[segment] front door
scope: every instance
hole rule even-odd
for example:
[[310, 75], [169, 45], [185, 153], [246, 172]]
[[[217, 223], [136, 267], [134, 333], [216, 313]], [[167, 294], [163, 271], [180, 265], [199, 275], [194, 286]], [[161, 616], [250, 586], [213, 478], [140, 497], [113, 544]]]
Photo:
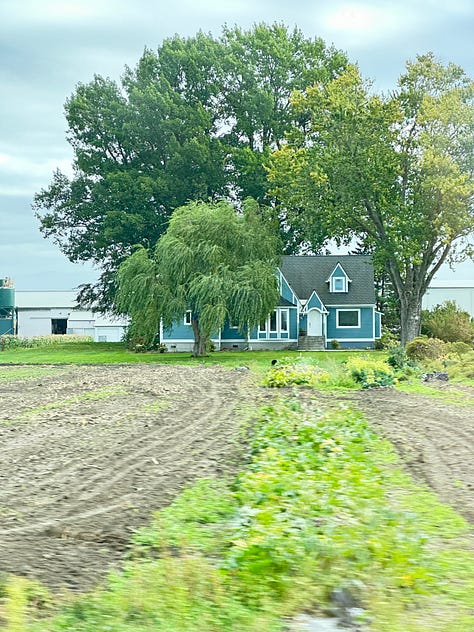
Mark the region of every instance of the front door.
[[309, 336], [322, 336], [322, 313], [318, 310], [312, 309], [308, 312], [307, 321], [308, 321], [307, 334]]

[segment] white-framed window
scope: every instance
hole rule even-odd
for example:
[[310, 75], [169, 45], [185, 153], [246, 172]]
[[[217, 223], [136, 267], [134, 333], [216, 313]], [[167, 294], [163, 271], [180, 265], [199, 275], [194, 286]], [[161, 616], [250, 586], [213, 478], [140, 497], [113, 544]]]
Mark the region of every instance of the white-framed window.
[[274, 311], [270, 314], [269, 321], [269, 331], [272, 333], [276, 333], [278, 330], [278, 319], [277, 314], [278, 316], [277, 310], [272, 310]]
[[192, 310], [188, 310], [185, 312], [184, 319], [184, 325], [186, 325], [190, 326], [192, 323]]
[[280, 332], [287, 333], [289, 329], [289, 310], [287, 309], [283, 309], [281, 310], [280, 311]]
[[266, 333], [267, 331], [267, 318], [265, 318], [261, 320], [259, 324], [258, 331], [260, 333]]
[[336, 309], [336, 328], [360, 328], [360, 309]]
[[347, 290], [347, 278], [345, 277], [332, 277], [331, 282], [331, 291], [334, 293], [342, 292], [346, 292]]

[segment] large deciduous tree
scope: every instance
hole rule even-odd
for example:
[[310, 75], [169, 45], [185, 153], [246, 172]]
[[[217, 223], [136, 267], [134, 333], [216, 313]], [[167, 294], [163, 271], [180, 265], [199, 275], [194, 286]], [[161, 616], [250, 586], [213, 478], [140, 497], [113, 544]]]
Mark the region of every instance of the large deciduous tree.
[[118, 283], [117, 304], [119, 309], [130, 316], [134, 330], [140, 332], [149, 344], [159, 331], [160, 319], [166, 329], [183, 319], [185, 312], [190, 311], [195, 343], [193, 353], [197, 356], [205, 355], [207, 342], [228, 320], [237, 324], [242, 331], [259, 323], [277, 304], [279, 295], [275, 274], [278, 258], [279, 244], [258, 213], [254, 203], [245, 203], [243, 213], [239, 214], [229, 202], [221, 201], [214, 204], [194, 202], [175, 210], [166, 232], [159, 240], [152, 256], [141, 246], [121, 264], [118, 271]]
[[164, 41], [157, 51], [146, 50], [134, 69], [127, 68], [120, 83], [97, 76], [89, 84], [80, 84], [65, 105], [69, 140], [74, 152], [73, 177], [56, 171], [50, 186], [36, 194], [34, 205], [43, 235], [54, 240], [71, 261], [92, 261], [102, 272], [98, 286], [84, 286], [80, 296], [84, 303], [104, 308], [113, 308], [116, 285], [116, 269], [135, 244], [153, 245], [166, 229], [172, 212], [190, 200], [211, 200], [225, 197], [238, 200], [251, 196], [263, 203], [268, 189], [264, 165], [271, 150], [280, 145], [291, 123], [290, 100], [291, 92], [318, 81], [324, 83], [336, 77], [346, 65], [346, 57], [338, 51], [326, 48], [321, 39], [307, 40], [298, 29], [291, 31], [284, 26], [259, 24], [248, 31], [224, 28], [221, 38], [202, 33], [191, 38], [173, 37]]
[[442, 66], [429, 53], [408, 64], [406, 73], [400, 78], [397, 91], [386, 97], [373, 94], [356, 67], [349, 67], [345, 73], [326, 85], [317, 84], [295, 95], [293, 106], [303, 124], [294, 130], [287, 145], [275, 152], [270, 175], [274, 190], [282, 202], [281, 212], [285, 223], [315, 249], [330, 237], [346, 242], [355, 237], [361, 246], [373, 252], [376, 262], [388, 272], [400, 305], [401, 340], [404, 344], [419, 334], [422, 297], [434, 275], [449, 257], [470, 253], [469, 237], [474, 228], [473, 196], [474, 84], [458, 66]]

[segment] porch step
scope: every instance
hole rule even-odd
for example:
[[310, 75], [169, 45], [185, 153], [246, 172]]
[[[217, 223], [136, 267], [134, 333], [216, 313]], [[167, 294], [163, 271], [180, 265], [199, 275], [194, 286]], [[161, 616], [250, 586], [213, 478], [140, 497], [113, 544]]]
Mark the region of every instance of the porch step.
[[298, 350], [303, 351], [308, 351], [325, 350], [325, 340], [324, 336], [300, 336], [298, 339]]

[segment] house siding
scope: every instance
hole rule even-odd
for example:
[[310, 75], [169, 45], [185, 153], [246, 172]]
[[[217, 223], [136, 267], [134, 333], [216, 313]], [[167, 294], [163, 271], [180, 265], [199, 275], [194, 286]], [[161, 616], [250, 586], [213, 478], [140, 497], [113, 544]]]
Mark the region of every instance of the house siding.
[[296, 298], [292, 290], [284, 276], [280, 273], [280, 293], [282, 298], [293, 304], [296, 304]]
[[[361, 307], [353, 306], [350, 307], [342, 305], [329, 308], [329, 313], [327, 319], [327, 337], [329, 341], [335, 339], [341, 342], [347, 339], [361, 339], [365, 340], [369, 339], [373, 341], [374, 324], [373, 317], [374, 312], [373, 307]], [[336, 326], [337, 310], [341, 309], [360, 310], [360, 327], [355, 327], [340, 328]]]
[[381, 312], [375, 311], [375, 338], [380, 338], [382, 334], [381, 318], [382, 316]]

